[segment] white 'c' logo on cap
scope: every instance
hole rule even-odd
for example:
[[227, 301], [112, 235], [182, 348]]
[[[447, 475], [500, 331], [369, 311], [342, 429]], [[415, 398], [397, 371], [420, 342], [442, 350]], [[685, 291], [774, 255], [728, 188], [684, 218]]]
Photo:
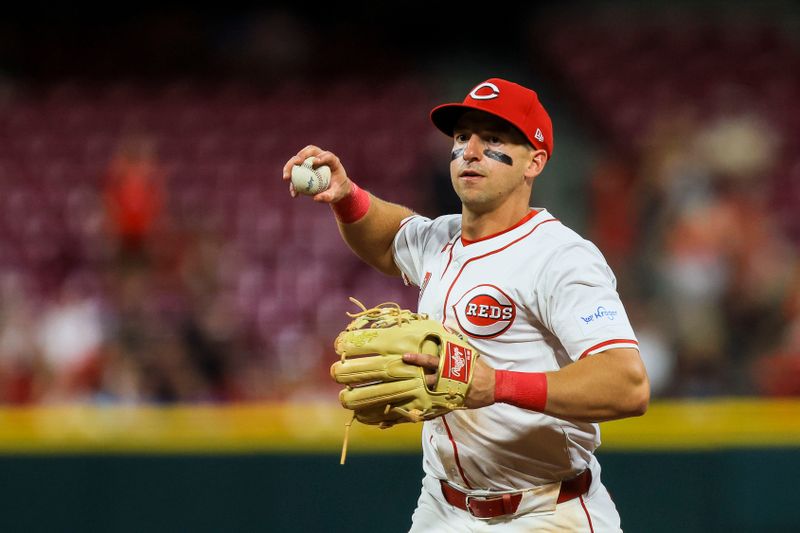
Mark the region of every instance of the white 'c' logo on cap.
[[[499, 96], [500, 91], [498, 87], [494, 84], [489, 82], [483, 82], [474, 88], [469, 94], [470, 97], [477, 100], [487, 100], [495, 98]], [[488, 94], [478, 94], [479, 91], [485, 88], [489, 88], [492, 92]]]

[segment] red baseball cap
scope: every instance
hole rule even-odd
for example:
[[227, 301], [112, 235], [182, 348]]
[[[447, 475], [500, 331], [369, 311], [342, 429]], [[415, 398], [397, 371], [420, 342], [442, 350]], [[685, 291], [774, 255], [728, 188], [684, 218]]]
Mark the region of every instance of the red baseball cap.
[[505, 120], [521, 131], [534, 147], [545, 150], [549, 159], [553, 149], [553, 132], [551, 119], [539, 100], [537, 93], [518, 84], [497, 78], [491, 78], [475, 86], [464, 99], [462, 103], [450, 103], [437, 106], [430, 112], [430, 117], [435, 126], [446, 134], [452, 136], [456, 122], [466, 110], [482, 110]]

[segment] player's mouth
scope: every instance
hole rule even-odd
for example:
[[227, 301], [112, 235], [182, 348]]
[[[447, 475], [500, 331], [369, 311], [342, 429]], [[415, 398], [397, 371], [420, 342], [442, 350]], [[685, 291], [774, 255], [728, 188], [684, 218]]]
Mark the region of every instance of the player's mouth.
[[464, 169], [459, 174], [459, 178], [466, 181], [476, 181], [485, 177], [484, 175], [479, 172], [475, 170], [469, 169]]

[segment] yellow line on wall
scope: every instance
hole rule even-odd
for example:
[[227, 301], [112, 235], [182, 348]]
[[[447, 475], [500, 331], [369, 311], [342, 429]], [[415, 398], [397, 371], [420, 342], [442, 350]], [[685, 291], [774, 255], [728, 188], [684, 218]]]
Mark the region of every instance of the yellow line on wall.
[[[336, 404], [309, 403], [305, 404], [251, 404], [220, 406], [176, 406], [172, 407], [71, 405], [0, 409], [0, 453], [237, 453], [260, 452], [292, 453], [339, 452], [349, 413]], [[708, 450], [747, 447], [800, 446], [800, 400], [770, 401], [755, 399], [718, 399], [709, 401], [655, 402], [644, 417], [602, 423], [603, 451]], [[421, 425], [405, 423], [386, 430], [354, 423], [350, 438], [350, 452], [419, 452]]]
[[[135, 452], [177, 453], [308, 452], [327, 452], [341, 448], [345, 422], [349, 420], [348, 412], [337, 405], [323, 404], [246, 404], [225, 406], [177, 406], [171, 407], [127, 406], [93, 406], [71, 405], [8, 409], [0, 409], [0, 453], [65, 453], [80, 452], [101, 453]], [[409, 424], [386, 430], [354, 424], [350, 437], [350, 451], [385, 451], [418, 450], [421, 426]]]
[[643, 417], [602, 423], [603, 450], [677, 450], [722, 449], [750, 447], [785, 447], [800, 446], [800, 400], [724, 399], [714, 399], [705, 401], [663, 402], [654, 403]]

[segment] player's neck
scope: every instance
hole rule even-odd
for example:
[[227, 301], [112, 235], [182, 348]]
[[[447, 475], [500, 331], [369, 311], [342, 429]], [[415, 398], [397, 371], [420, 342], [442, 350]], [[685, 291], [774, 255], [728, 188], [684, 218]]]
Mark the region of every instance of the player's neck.
[[473, 211], [464, 206], [462, 210], [462, 237], [469, 241], [476, 241], [500, 233], [514, 226], [530, 213], [531, 208], [527, 204], [513, 206], [505, 205], [498, 209], [482, 213]]

